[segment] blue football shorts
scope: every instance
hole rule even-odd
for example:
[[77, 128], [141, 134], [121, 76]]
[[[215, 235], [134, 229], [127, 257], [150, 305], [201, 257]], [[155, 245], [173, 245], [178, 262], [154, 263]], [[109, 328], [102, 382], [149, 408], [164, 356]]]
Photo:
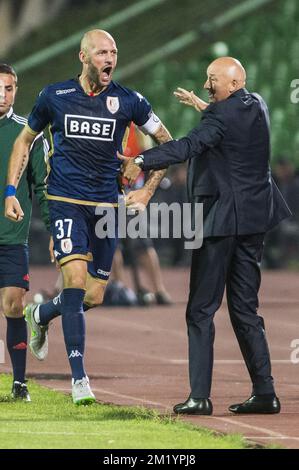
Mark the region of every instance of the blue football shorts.
[[73, 259], [80, 259], [88, 261], [88, 273], [93, 277], [106, 284], [109, 278], [114, 254], [117, 245], [118, 211], [117, 207], [108, 207], [108, 205], [98, 207], [61, 201], [49, 200], [49, 206], [51, 226], [51, 233], [53, 237], [54, 245], [54, 253], [57, 261], [61, 266]]
[[29, 263], [28, 244], [18, 244], [16, 245], [0, 245], [0, 288], [9, 287], [17, 287], [22, 288], [28, 291], [29, 289]]

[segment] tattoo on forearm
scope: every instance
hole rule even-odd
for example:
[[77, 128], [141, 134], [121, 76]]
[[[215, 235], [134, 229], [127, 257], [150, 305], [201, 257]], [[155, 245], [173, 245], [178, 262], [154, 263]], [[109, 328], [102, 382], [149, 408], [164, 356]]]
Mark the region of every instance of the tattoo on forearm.
[[[145, 185], [149, 192], [153, 195], [156, 189], [159, 185], [161, 181], [166, 173], [167, 169], [162, 169], [164, 170], [153, 171], [153, 170], [150, 172], [149, 177]], [[152, 137], [155, 141], [156, 143], [160, 144], [168, 142], [168, 141], [172, 140], [172, 136], [163, 124], [162, 123], [160, 127], [154, 136], [153, 134]]]
[[169, 141], [172, 140], [171, 134], [169, 132], [163, 124], [162, 123], [160, 127], [158, 130], [155, 135], [152, 136], [156, 143], [161, 144]]
[[25, 153], [22, 158], [22, 159], [19, 171], [17, 177], [17, 182], [18, 184], [20, 180], [26, 166], [27, 156]]
[[150, 193], [152, 196], [159, 185], [161, 181], [166, 173], [167, 170], [165, 169], [157, 171], [151, 170], [149, 177], [146, 183], [145, 182], [145, 186]]

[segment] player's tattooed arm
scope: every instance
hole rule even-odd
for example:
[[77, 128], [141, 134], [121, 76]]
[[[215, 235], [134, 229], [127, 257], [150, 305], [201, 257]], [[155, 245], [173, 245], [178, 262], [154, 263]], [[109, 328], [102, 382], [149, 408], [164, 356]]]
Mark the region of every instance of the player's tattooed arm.
[[159, 144], [162, 144], [171, 140], [173, 140], [171, 135], [165, 126], [161, 122], [161, 124], [158, 130], [157, 130], [155, 134], [151, 135], [155, 142]]
[[18, 174], [17, 173], [17, 178], [16, 183], [18, 184], [25, 169], [27, 165], [28, 157], [28, 155], [24, 154], [21, 161], [20, 162], [20, 166]]
[[[167, 170], [163, 169], [164, 170], [153, 171], [153, 170], [149, 173], [149, 177], [147, 181], [144, 186], [149, 192], [151, 196], [152, 196], [159, 185], [165, 174]], [[151, 135], [155, 142], [159, 144], [163, 144], [173, 139], [171, 135], [162, 122], [159, 128], [155, 134]]]
[[25, 127], [17, 138], [14, 144], [12, 152], [9, 160], [7, 180], [7, 184], [17, 187], [24, 171], [27, 166], [29, 158], [30, 148], [35, 138], [35, 136], [27, 131]]
[[[10, 158], [8, 167], [7, 184], [16, 188], [28, 163], [30, 149], [35, 137], [24, 128], [16, 140]], [[17, 198], [11, 195], [5, 198], [5, 216], [11, 220], [16, 221], [22, 221], [24, 214]]]

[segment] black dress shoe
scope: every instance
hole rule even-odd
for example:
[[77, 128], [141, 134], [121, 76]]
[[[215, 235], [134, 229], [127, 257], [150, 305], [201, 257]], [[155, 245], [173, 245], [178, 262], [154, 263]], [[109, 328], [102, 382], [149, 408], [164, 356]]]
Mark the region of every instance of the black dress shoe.
[[208, 398], [192, 399], [194, 398], [190, 397], [183, 403], [180, 403], [174, 406], [173, 411], [177, 414], [203, 415], [211, 415], [213, 411], [212, 401]]
[[280, 403], [279, 399], [275, 396], [274, 397], [263, 395], [252, 395], [250, 398], [242, 403], [229, 406], [229, 411], [238, 414], [275, 414], [280, 412]]

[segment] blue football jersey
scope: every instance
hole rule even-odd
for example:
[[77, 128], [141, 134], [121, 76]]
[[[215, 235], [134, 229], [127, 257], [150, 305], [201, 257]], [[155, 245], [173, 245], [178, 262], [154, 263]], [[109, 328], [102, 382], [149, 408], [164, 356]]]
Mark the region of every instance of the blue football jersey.
[[50, 85], [42, 90], [28, 119], [29, 132], [39, 133], [50, 123], [50, 130], [53, 137], [53, 152], [49, 159], [50, 169], [47, 181], [48, 199], [65, 200], [70, 202], [91, 204], [100, 202], [117, 203], [118, 195], [118, 189], [117, 178], [120, 167], [120, 162], [117, 158], [117, 150], [122, 153], [123, 143], [127, 128], [131, 121], [141, 127], [154, 118], [156, 125], [159, 121], [155, 116], [148, 101], [141, 95], [112, 81], [108, 87], [103, 92], [96, 96], [90, 96], [86, 94], [77, 79], [70, 80]]

